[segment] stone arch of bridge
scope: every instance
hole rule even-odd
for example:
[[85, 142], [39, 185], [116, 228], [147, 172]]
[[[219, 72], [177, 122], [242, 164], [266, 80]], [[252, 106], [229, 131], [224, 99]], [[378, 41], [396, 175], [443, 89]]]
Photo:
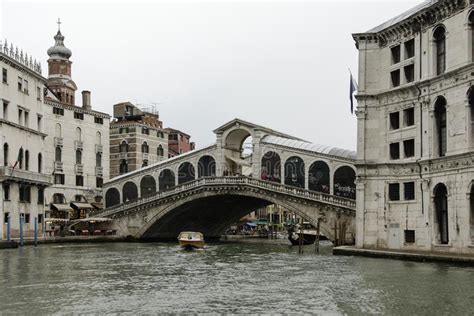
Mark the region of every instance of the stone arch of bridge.
[[[289, 199], [272, 194], [266, 194], [253, 190], [233, 189], [235, 190], [213, 191], [207, 191], [203, 190], [179, 199], [174, 200], [172, 203], [162, 206], [157, 206], [147, 213], [147, 220], [141, 228], [135, 233], [135, 237], [140, 239], [157, 238], [175, 238], [180, 231], [185, 230], [208, 230], [204, 235], [220, 236], [226, 228], [243, 216], [260, 207], [272, 204], [279, 205], [305, 219], [315, 226], [319, 218], [329, 213], [331, 218], [336, 216], [336, 212], [326, 212], [325, 205], [308, 204]], [[320, 222], [321, 232], [331, 240], [335, 240], [332, 226], [334, 222], [327, 217]], [[228, 204], [209, 213], [199, 213], [206, 207], [202, 207], [207, 204], [211, 207], [211, 203], [221, 202], [227, 200]], [[189, 226], [181, 225], [181, 223], [189, 224], [198, 219], [201, 221], [200, 225], [194, 226]], [[172, 229], [164, 233], [161, 231], [165, 229]], [[241, 205], [245, 207], [241, 209], [237, 208]], [[173, 225], [178, 225], [173, 228], [168, 228]], [[229, 207], [235, 207], [231, 211]], [[204, 221], [208, 218], [208, 222]], [[222, 212], [229, 212], [225, 214]]]

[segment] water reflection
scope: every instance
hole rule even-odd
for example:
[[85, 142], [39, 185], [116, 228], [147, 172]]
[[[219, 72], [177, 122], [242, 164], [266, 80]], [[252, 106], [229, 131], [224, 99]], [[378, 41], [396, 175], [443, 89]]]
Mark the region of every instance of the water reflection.
[[284, 242], [277, 244], [270, 241], [211, 244], [203, 251], [182, 251], [176, 244], [154, 243], [141, 244], [135, 243], [60, 245], [47, 245], [0, 251], [0, 304], [2, 312], [23, 314], [78, 313], [151, 313], [155, 312], [186, 313], [194, 312], [235, 313], [307, 313], [330, 312], [338, 314], [384, 313], [395, 314], [410, 313], [425, 314], [434, 313], [467, 314], [474, 312], [474, 269], [444, 265], [364, 258], [332, 256], [330, 244], [322, 244], [320, 255], [315, 255], [313, 246], [306, 246], [304, 255], [298, 255], [296, 247], [291, 248]]

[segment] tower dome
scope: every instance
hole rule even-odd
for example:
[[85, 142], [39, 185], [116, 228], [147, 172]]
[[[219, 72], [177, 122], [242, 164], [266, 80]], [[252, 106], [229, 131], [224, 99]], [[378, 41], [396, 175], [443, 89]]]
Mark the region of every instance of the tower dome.
[[47, 50], [47, 54], [52, 58], [63, 58], [68, 59], [70, 58], [72, 54], [71, 50], [64, 46], [64, 37], [61, 33], [59, 29], [57, 33], [54, 37], [55, 41], [55, 45], [51, 47]]

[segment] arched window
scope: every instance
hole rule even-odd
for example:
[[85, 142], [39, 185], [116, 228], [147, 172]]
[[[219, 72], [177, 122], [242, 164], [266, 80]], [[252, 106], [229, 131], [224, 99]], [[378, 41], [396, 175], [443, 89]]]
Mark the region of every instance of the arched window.
[[468, 20], [469, 38], [469, 42], [470, 46], [471, 47], [467, 48], [471, 50], [471, 62], [474, 62], [474, 11], [472, 11], [469, 15]]
[[30, 156], [29, 154], [29, 150], [26, 150], [25, 153], [25, 170], [29, 170], [29, 160]]
[[96, 144], [101, 145], [101, 134], [102, 133], [98, 132], [96, 134]]
[[164, 169], [166, 170], [161, 171], [159, 175], [159, 191], [162, 191], [170, 189], [174, 187], [175, 187], [175, 176], [174, 172], [169, 169]]
[[143, 142], [141, 147], [142, 151], [142, 153], [149, 153], [149, 147], [146, 141], [144, 142]]
[[285, 184], [288, 185], [300, 188], [305, 188], [305, 165], [302, 159], [296, 156], [294, 156], [287, 159], [285, 163]]
[[135, 183], [129, 181], [124, 184], [123, 189], [122, 196], [123, 194], [123, 202], [131, 201], [137, 199], [138, 197], [138, 189]]
[[434, 192], [435, 216], [436, 226], [436, 234], [438, 242], [442, 244], [449, 244], [448, 217], [448, 210], [447, 189], [445, 185], [441, 183], [436, 185]]
[[42, 155], [40, 152], [38, 155], [38, 173], [41, 173], [42, 171]]
[[119, 170], [120, 174], [124, 174], [128, 172], [128, 164], [126, 160], [121, 160]]
[[274, 182], [281, 183], [281, 160], [279, 155], [276, 152], [270, 151], [264, 154], [262, 158], [261, 165], [261, 179]]
[[199, 178], [204, 177], [208, 177], [215, 176], [216, 174], [216, 163], [213, 157], [208, 155], [205, 155], [200, 158], [198, 162], [198, 176]]
[[162, 146], [163, 145], [159, 145], [157, 149], [157, 154], [159, 157], [163, 157], [164, 155], [164, 150]]
[[98, 152], [96, 154], [96, 166], [98, 167], [102, 167], [102, 153]]
[[109, 207], [120, 204], [120, 195], [119, 191], [115, 188], [112, 188], [108, 189], [105, 195], [105, 206], [108, 207]]
[[129, 148], [128, 143], [126, 141], [122, 141], [120, 145], [120, 149], [119, 149], [121, 153], [124, 153], [128, 152]]
[[140, 193], [141, 197], [152, 194], [156, 192], [156, 182], [152, 175], [146, 175], [141, 179], [140, 186]]
[[184, 162], [179, 166], [178, 171], [178, 184], [182, 184], [191, 181], [195, 179], [195, 171], [194, 167], [191, 163], [187, 162]]
[[334, 180], [333, 178], [334, 186], [334, 195], [340, 196], [352, 199], [356, 199], [355, 181], [356, 175], [354, 170], [350, 167], [346, 166], [342, 166], [337, 169], [334, 174]]
[[24, 153], [23, 148], [20, 148], [19, 150], [18, 159], [18, 163], [19, 169], [23, 169], [23, 159]]
[[82, 151], [78, 149], [76, 151], [76, 164], [82, 164]]
[[437, 142], [436, 143], [438, 151], [438, 155], [441, 157], [446, 155], [447, 147], [447, 121], [446, 104], [446, 100], [442, 97], [438, 97], [437, 101], [436, 99], [434, 110], [435, 110], [435, 120], [436, 138]]
[[444, 73], [446, 68], [446, 32], [444, 27], [442, 26], [438, 26], [435, 30], [433, 34], [435, 45], [435, 50], [436, 70], [436, 74], [439, 75]]
[[56, 146], [55, 151], [55, 161], [57, 162], [61, 162], [62, 160], [62, 150], [60, 146]]
[[325, 162], [321, 161], [317, 161], [312, 164], [309, 169], [309, 173], [308, 177], [309, 185], [308, 189], [314, 191], [321, 192], [329, 194], [330, 192], [330, 175], [329, 166]]
[[3, 148], [3, 154], [4, 166], [8, 166], [9, 151], [9, 147], [8, 143], [4, 143]]
[[82, 139], [82, 132], [81, 128], [77, 127], [76, 129], [75, 136], [77, 141], [81, 141]]

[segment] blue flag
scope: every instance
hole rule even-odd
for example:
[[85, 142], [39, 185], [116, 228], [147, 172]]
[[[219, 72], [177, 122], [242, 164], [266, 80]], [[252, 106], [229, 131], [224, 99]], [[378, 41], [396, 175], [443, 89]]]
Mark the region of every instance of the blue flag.
[[357, 84], [354, 79], [351, 72], [350, 73], [350, 98], [351, 114], [353, 114], [354, 110], [353, 99], [353, 95], [356, 90], [357, 92]]

